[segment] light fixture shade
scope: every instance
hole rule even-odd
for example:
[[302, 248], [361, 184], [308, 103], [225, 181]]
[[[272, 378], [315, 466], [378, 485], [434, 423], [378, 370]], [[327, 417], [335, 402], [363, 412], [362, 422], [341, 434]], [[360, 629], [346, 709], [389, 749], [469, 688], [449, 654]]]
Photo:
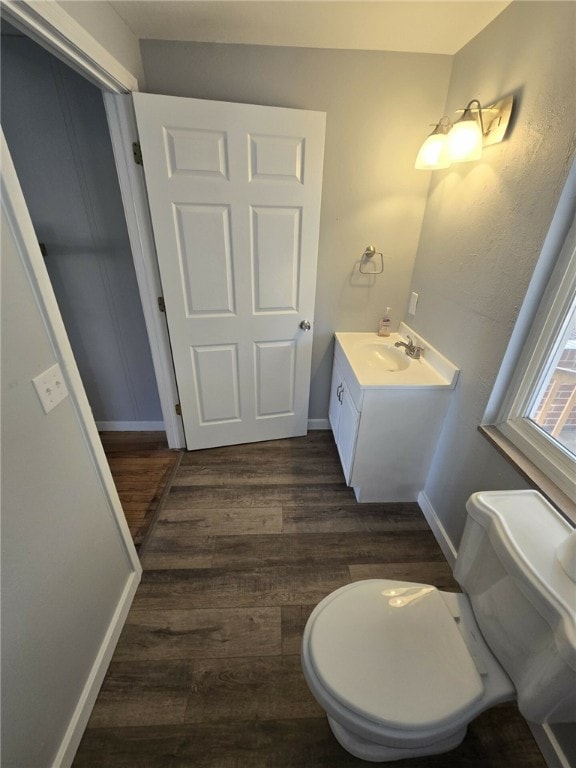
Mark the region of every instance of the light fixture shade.
[[489, 106], [483, 108], [478, 99], [471, 100], [463, 111], [462, 117], [453, 125], [448, 116], [442, 117], [432, 133], [424, 142], [418, 154], [415, 164], [416, 169], [430, 169], [445, 168], [454, 163], [473, 161], [481, 158], [483, 147], [503, 141], [509, 123], [514, 100], [511, 94]]
[[415, 162], [415, 168], [423, 170], [432, 170], [450, 167], [451, 159], [447, 141], [447, 137], [451, 124], [448, 118], [443, 117], [437, 125], [434, 130], [425, 140], [420, 149]]
[[448, 149], [452, 162], [461, 162], [472, 161], [480, 159], [482, 152], [483, 133], [480, 125], [470, 109], [466, 108], [460, 120], [455, 123], [447, 137]]
[[446, 134], [432, 134], [423, 142], [416, 159], [415, 168], [423, 170], [447, 168], [450, 164], [451, 160], [450, 153], [448, 149]]

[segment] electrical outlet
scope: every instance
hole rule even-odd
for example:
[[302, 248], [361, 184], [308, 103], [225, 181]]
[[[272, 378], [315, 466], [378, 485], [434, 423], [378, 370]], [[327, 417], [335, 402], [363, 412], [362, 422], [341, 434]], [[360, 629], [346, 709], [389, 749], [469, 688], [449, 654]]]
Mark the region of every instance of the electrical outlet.
[[55, 364], [32, 380], [37, 393], [45, 413], [47, 414], [69, 395], [59, 364]]
[[417, 294], [419, 293], [412, 292], [411, 295], [409, 303], [408, 313], [411, 315], [415, 315], [416, 313], [416, 309], [419, 295]]

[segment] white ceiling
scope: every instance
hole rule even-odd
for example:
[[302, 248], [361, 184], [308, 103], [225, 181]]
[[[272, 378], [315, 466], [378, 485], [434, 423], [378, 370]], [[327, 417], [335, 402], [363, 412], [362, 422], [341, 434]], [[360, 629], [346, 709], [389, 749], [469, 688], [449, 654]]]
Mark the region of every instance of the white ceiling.
[[509, 4], [511, 0], [375, 0], [369, 3], [362, 0], [275, 0], [110, 0], [110, 4], [138, 38], [325, 48], [398, 51], [446, 54], [454, 54], [488, 24]]

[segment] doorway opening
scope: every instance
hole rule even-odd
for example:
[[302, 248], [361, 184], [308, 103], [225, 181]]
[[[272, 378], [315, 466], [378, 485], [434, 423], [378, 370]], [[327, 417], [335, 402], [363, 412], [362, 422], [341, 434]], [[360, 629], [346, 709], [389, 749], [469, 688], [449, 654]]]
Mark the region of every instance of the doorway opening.
[[[2, 19], [2, 124], [73, 352], [98, 429], [103, 432], [139, 432], [139, 455], [134, 457], [130, 439], [124, 442], [129, 454], [119, 460], [117, 439], [104, 440], [105, 445], [115, 445], [111, 468], [134, 541], [137, 545], [144, 535], [143, 526], [160, 494], [169, 455], [158, 391], [127, 230], [101, 90]], [[159, 462], [159, 452], [166, 451], [160, 467], [152, 468], [146, 483], [137, 483], [134, 472], [141, 468], [147, 449]], [[130, 472], [125, 461], [132, 461]], [[151, 487], [157, 475], [157, 487]]]
[[38, 239], [42, 246], [45, 262], [96, 423], [101, 430], [163, 430], [162, 414], [136, 279], [101, 91], [17, 30], [2, 21], [2, 120], [3, 128]]

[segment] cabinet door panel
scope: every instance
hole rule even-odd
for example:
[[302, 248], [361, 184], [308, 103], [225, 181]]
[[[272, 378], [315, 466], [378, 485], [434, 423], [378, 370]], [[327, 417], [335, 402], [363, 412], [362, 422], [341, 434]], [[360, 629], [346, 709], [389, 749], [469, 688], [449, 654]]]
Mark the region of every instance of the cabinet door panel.
[[341, 404], [338, 395], [340, 390], [339, 389], [342, 385], [342, 379], [337, 365], [334, 363], [332, 375], [329, 406], [329, 420], [335, 440], [338, 441], [338, 431], [341, 407]]
[[350, 485], [350, 479], [354, 456], [360, 416], [347, 390], [345, 388], [343, 392], [339, 423], [337, 445], [345, 477], [346, 483]]

